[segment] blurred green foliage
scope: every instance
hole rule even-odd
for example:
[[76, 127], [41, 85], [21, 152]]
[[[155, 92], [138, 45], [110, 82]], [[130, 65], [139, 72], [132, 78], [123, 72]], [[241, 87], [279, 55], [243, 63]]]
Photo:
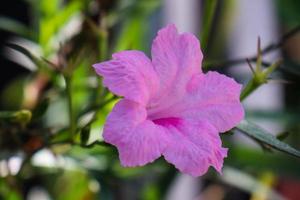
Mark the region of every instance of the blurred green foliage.
[[[151, 42], [149, 22], [154, 13], [161, 9], [161, 0], [68, 0], [26, 0], [31, 10], [31, 25], [27, 26], [4, 16], [0, 16], [0, 29], [15, 33], [19, 38], [6, 46], [19, 55], [14, 60], [26, 66], [22, 61], [18, 61], [19, 56], [26, 56], [34, 66], [28, 75], [17, 77], [1, 91], [0, 132], [0, 200], [15, 200], [24, 199], [37, 186], [44, 189], [51, 199], [65, 200], [114, 199], [135, 199], [150, 200], [163, 199], [170, 185], [177, 174], [176, 170], [162, 159], [143, 167], [133, 168], [124, 168], [120, 166], [117, 152], [114, 147], [104, 142], [100, 134], [107, 115], [111, 110], [118, 98], [109, 92], [102, 84], [100, 78], [94, 74], [91, 64], [109, 59], [112, 52], [129, 49], [148, 50]], [[237, 145], [229, 138], [234, 129], [224, 136], [225, 146], [230, 147], [231, 154], [224, 165], [242, 169], [246, 172], [255, 175], [264, 170], [269, 170], [276, 174], [300, 177], [299, 160], [294, 160], [281, 154], [262, 153], [261, 150], [247, 148], [241, 145]], [[259, 127], [246, 124], [239, 128], [268, 151], [274, 146], [287, 153], [297, 151], [275, 137], [263, 137], [270, 134]], [[281, 112], [247, 111], [249, 118], [274, 120], [285, 125], [290, 123], [295, 124], [299, 123], [298, 113]], [[299, 25], [299, 16], [296, 11], [297, 0], [290, 4], [284, 1], [277, 1], [281, 17], [289, 23]], [[211, 18], [206, 20], [203, 40], [207, 40], [214, 25], [213, 20], [217, 5], [215, 0], [214, 5], [206, 4], [204, 12]], [[250, 89], [249, 94], [268, 80], [270, 74], [274, 69], [267, 65], [266, 71], [270, 72], [264, 76], [262, 81]], [[10, 171], [10, 163], [14, 159], [19, 159], [20, 165], [16, 171]], [[214, 173], [208, 173], [203, 179], [217, 181]], [[263, 59], [259, 53], [255, 60]]]

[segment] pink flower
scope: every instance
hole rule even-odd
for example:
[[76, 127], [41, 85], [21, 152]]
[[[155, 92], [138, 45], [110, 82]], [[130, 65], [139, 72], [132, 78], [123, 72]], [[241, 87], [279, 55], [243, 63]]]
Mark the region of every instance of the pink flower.
[[97, 73], [103, 77], [103, 83], [112, 93], [125, 97], [117, 103], [107, 118], [103, 135], [105, 141], [117, 147], [122, 165], [130, 167], [144, 165], [153, 161], [163, 155], [166, 160], [171, 163], [182, 172], [195, 176], [203, 175], [211, 165], [220, 172], [223, 165], [223, 160], [227, 155], [227, 149], [222, 147], [219, 132], [224, 132], [231, 129], [241, 121], [244, 115], [244, 111], [239, 99], [241, 86], [232, 79], [216, 72], [203, 73], [201, 69], [202, 55], [198, 39], [190, 33], [178, 34], [175, 25], [169, 25], [159, 31], [157, 37], [154, 39], [151, 52], [152, 56], [152, 62], [143, 52], [131, 50], [114, 53], [111, 60], [93, 65]]

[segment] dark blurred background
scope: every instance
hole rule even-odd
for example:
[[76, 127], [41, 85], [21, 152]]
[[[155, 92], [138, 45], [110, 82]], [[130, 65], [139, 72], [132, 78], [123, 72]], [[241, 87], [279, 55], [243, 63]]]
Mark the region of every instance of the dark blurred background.
[[[10, 0], [12, 1], [7, 1], [1, 6], [0, 10], [1, 16], [5, 16], [11, 18], [27, 25], [29, 25], [29, 12], [28, 5], [25, 1], [15, 0]], [[1, 91], [5, 85], [17, 76], [27, 72], [27, 70], [19, 66], [15, 63], [7, 59], [2, 52], [0, 59], [0, 63], [2, 70], [0, 84]], [[8, 40], [8, 39], [14, 35], [12, 32], [1, 30], [0, 35], [0, 41], [2, 49], [4, 45]]]

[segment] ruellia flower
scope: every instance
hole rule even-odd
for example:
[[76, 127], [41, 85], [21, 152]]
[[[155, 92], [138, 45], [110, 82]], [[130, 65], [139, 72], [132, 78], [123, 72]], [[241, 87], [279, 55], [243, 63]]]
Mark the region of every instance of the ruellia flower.
[[189, 33], [178, 34], [175, 25], [171, 24], [160, 30], [153, 42], [151, 51], [152, 61], [142, 52], [133, 50], [123, 51], [113, 54], [113, 59], [93, 65], [97, 74], [103, 77], [103, 83], [112, 93], [123, 97], [114, 107], [108, 116], [104, 126], [103, 137], [105, 141], [117, 147], [122, 165], [126, 167], [141, 166], [151, 162], [162, 156], [182, 172], [195, 176], [200, 176], [207, 172], [208, 168], [212, 165], [218, 172], [222, 172], [223, 160], [227, 155], [227, 149], [223, 148], [219, 133], [227, 131], [237, 125], [243, 119], [244, 111], [239, 99], [241, 86], [232, 79], [216, 72], [203, 73], [201, 69], [202, 55], [198, 39], [193, 35]]

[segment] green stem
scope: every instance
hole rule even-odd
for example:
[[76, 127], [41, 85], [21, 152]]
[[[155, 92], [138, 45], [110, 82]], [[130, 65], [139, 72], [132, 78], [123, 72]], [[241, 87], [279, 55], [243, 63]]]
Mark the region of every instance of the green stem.
[[201, 36], [201, 46], [204, 51], [207, 51], [208, 42], [211, 30], [211, 28], [215, 13], [217, 5], [217, 1], [219, 0], [208, 0], [205, 2], [203, 22], [202, 28], [203, 26], [203, 30]]
[[107, 31], [108, 30], [104, 29], [100, 31], [99, 36], [99, 43], [100, 57], [100, 61], [104, 61], [107, 57], [108, 44], [107, 41]]
[[[99, 58], [102, 63], [107, 57], [108, 44], [107, 41], [107, 33], [106, 29], [102, 28], [99, 33], [99, 49], [100, 53]], [[97, 90], [98, 90], [96, 94], [96, 99], [95, 104], [100, 104], [102, 100], [104, 92], [104, 88], [100, 85], [102, 85], [102, 81], [99, 77], [97, 80], [99, 88], [98, 86]]]
[[[106, 24], [105, 15], [103, 15], [101, 21], [99, 29], [97, 26], [97, 32], [99, 40], [98, 39], [99, 56], [99, 60], [102, 62], [106, 60], [107, 59], [108, 47], [108, 34]], [[96, 99], [95, 104], [100, 104], [102, 100], [104, 92], [104, 88], [102, 86], [102, 81], [99, 77], [97, 80], [98, 84], [98, 88], [96, 94]]]
[[257, 89], [257, 88], [262, 84], [258, 83], [254, 78], [250, 80], [242, 91], [240, 97], [241, 102], [243, 100], [250, 95], [253, 91]]
[[75, 128], [76, 130], [75, 124], [75, 120], [73, 111], [73, 107], [72, 90], [72, 80], [70, 76], [66, 75], [65, 77], [64, 75], [66, 86], [67, 102], [68, 106], [69, 122], [69, 128], [70, 138], [73, 139], [74, 139], [75, 135]]

